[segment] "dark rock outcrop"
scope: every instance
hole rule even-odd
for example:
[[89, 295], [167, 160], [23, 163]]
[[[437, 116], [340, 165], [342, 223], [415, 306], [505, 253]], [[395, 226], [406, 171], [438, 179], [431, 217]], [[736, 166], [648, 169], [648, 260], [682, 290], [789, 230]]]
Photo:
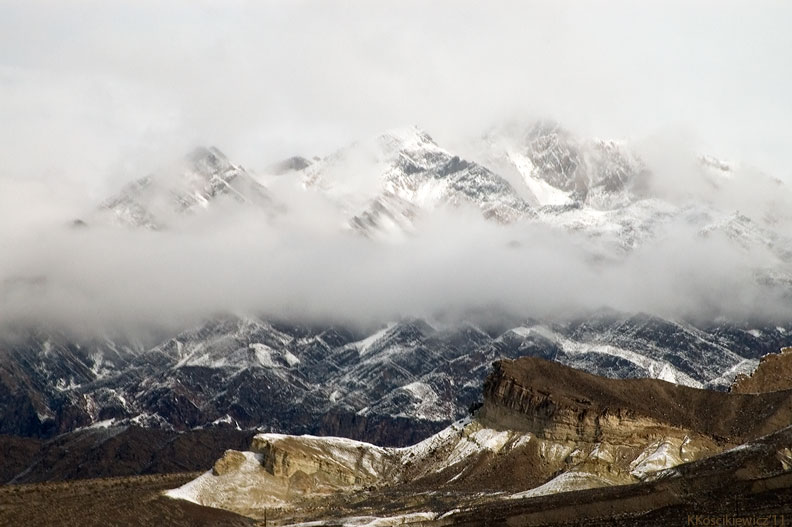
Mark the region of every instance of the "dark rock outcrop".
[[250, 442], [255, 433], [224, 428], [205, 429], [180, 432], [131, 426], [127, 427], [97, 428], [66, 434], [47, 441], [0, 435], [0, 455], [4, 461], [0, 465], [0, 483], [28, 483], [93, 478], [200, 471], [207, 470], [226, 449], [244, 449]]

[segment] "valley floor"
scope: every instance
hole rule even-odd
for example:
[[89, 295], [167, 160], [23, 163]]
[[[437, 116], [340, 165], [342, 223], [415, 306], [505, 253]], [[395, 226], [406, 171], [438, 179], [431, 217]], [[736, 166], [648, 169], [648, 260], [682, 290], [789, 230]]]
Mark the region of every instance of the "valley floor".
[[227, 511], [202, 507], [185, 501], [169, 499], [161, 495], [162, 491], [183, 484], [196, 476], [196, 472], [174, 474], [94, 479], [52, 483], [0, 486], [0, 525], [11, 527], [50, 527], [135, 526], [210, 527], [242, 527], [256, 525], [254, 521]]
[[[641, 484], [566, 493], [525, 500], [497, 500], [448, 517], [448, 521], [439, 520], [407, 524], [434, 526], [456, 525], [473, 526], [515, 525], [537, 527], [585, 526], [608, 527], [705, 525], [715, 517], [736, 525], [736, 518], [744, 518], [743, 525], [779, 526], [792, 524], [792, 473], [777, 477], [741, 482], [725, 477], [715, 489], [706, 484], [698, 488], [690, 488], [686, 498], [669, 500], [667, 491], [652, 484]], [[263, 521], [255, 521], [233, 513], [164, 497], [161, 492], [180, 485], [195, 477], [196, 472], [162, 475], [106, 478], [54, 483], [0, 486], [0, 525], [5, 526], [132, 526], [145, 525], [243, 527], [264, 525]], [[321, 519], [311, 525], [338, 526], [347, 524], [348, 519]], [[425, 505], [451, 506], [443, 499], [427, 499]], [[284, 525], [276, 517], [268, 525]], [[392, 525], [381, 520], [375, 525]]]

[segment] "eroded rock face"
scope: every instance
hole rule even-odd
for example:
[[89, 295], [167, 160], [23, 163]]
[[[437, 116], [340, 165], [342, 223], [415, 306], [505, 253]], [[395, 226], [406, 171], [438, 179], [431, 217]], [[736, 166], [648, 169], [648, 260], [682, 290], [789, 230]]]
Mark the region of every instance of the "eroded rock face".
[[792, 415], [792, 389], [761, 394], [736, 394], [691, 388], [653, 379], [607, 379], [535, 358], [497, 361], [484, 386], [484, 404], [478, 417], [483, 421], [514, 429], [529, 431], [543, 437], [559, 440], [612, 441], [628, 444], [656, 438], [680, 433], [707, 437], [719, 445], [726, 446], [739, 444], [787, 425]]
[[572, 440], [540, 437], [530, 432], [491, 428], [477, 418], [465, 423], [458, 423], [412, 447], [387, 449], [345, 439], [263, 434], [256, 437], [249, 452], [228, 451], [213, 470], [168, 495], [205, 505], [229, 510], [259, 519], [275, 511], [303, 519], [306, 510], [320, 511], [335, 507], [353, 493], [372, 494], [385, 486], [393, 496], [405, 497], [415, 493], [440, 491], [465, 495], [509, 492], [526, 496], [648, 480], [660, 471], [702, 457], [715, 446], [701, 437], [692, 438], [680, 432], [650, 440], [637, 439], [630, 445], [616, 442]]
[[271, 476], [284, 478], [307, 477], [313, 481], [312, 490], [326, 489], [353, 488], [376, 484], [394, 471], [395, 458], [390, 450], [343, 438], [303, 436], [291, 436], [276, 434], [260, 434], [253, 438], [251, 450], [262, 456], [262, 466]]
[[[229, 452], [207, 473], [170, 495], [258, 518], [274, 507], [303, 519], [305, 510], [329, 510], [347, 503], [353, 492], [375, 497], [377, 489], [387, 488], [387, 494], [406, 499], [417, 492], [442, 492], [481, 495], [511, 493], [520, 498], [595, 487], [649, 481], [670, 468], [707, 457], [758, 436], [792, 416], [791, 391], [757, 395], [732, 394], [682, 387], [661, 381], [605, 379], [539, 359], [498, 362], [484, 385], [484, 404], [473, 419], [455, 424], [412, 447], [386, 448], [342, 438], [261, 434], [254, 438], [249, 452]], [[789, 452], [780, 449], [776, 458], [779, 466], [790, 460]]]
[[229, 510], [253, 517], [266, 517], [267, 511], [301, 506], [308, 501], [320, 501], [329, 496], [391, 481], [398, 466], [398, 459], [391, 450], [342, 438], [322, 438], [310, 436], [289, 436], [277, 434], [260, 434], [254, 438], [249, 451], [243, 452], [229, 450], [215, 464], [214, 468], [186, 485], [169, 493], [171, 497], [186, 499], [200, 504]]
[[605, 441], [631, 447], [641, 446], [650, 441], [673, 435], [685, 435], [685, 431], [681, 429], [643, 415], [630, 408], [605, 406], [601, 408], [587, 399], [565, 399], [528, 386], [522, 386], [512, 378], [491, 378], [485, 404], [481, 411], [480, 417], [484, 423], [496, 423], [532, 433], [546, 440], [564, 442], [592, 442]]
[[227, 450], [223, 456], [223, 457], [216, 461], [211, 472], [215, 476], [221, 476], [240, 469], [246, 460], [245, 455], [241, 452], [233, 450]]
[[776, 354], [768, 354], [761, 358], [758, 367], [749, 375], [738, 375], [731, 388], [732, 393], [764, 393], [782, 390], [788, 390], [792, 388], [792, 347], [784, 347]]

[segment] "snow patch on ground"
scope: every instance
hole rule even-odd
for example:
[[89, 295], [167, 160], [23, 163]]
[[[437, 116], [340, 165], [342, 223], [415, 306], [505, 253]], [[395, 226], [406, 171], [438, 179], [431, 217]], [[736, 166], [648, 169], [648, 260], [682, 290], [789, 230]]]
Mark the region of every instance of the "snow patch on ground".
[[536, 488], [509, 496], [510, 499], [520, 499], [559, 493], [588, 489], [613, 485], [614, 482], [606, 478], [589, 473], [581, 472], [565, 472]]
[[650, 475], [659, 471], [673, 467], [682, 463], [680, 448], [668, 441], [658, 441], [646, 448], [630, 465], [631, 470], [630, 474], [642, 480], [647, 478]]
[[498, 453], [512, 438], [514, 433], [507, 431], [502, 431], [486, 428], [482, 428], [470, 434], [463, 434], [459, 441], [455, 445], [451, 453], [441, 466], [443, 468], [457, 464], [475, 455], [485, 452]]
[[[242, 452], [245, 458], [244, 462], [238, 469], [223, 476], [214, 476], [211, 470], [206, 472], [197, 478], [180, 487], [165, 492], [164, 494], [170, 498], [186, 500], [201, 505], [213, 506], [231, 491], [243, 495], [248, 487], [254, 486], [258, 483], [258, 479], [252, 476], [261, 471], [263, 459], [261, 455], [251, 452]], [[272, 497], [272, 505], [283, 504], [282, 500]]]
[[364, 339], [351, 344], [357, 348], [360, 355], [364, 355], [371, 351], [376, 343], [382, 338], [386, 336], [396, 325], [395, 323], [389, 323], [386, 327]]
[[299, 365], [300, 363], [300, 359], [290, 352], [289, 351], [285, 351], [283, 355], [283, 357], [289, 365], [289, 366], [293, 367]]
[[89, 429], [94, 429], [107, 428], [111, 427], [114, 423], [116, 419], [110, 418], [112, 419], [108, 419], [96, 422], [87, 427]]
[[232, 418], [229, 414], [225, 414], [223, 417], [216, 419], [212, 422], [213, 425], [226, 424], [233, 425], [238, 430], [242, 430], [237, 422], [237, 421]]
[[520, 437], [510, 446], [514, 449], [522, 447], [528, 444], [533, 438], [533, 434], [529, 433], [526, 433]]

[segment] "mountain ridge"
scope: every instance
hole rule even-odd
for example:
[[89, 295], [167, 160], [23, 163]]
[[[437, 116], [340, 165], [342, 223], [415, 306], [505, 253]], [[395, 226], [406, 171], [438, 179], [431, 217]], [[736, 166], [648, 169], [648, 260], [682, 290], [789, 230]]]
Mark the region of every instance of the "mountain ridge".
[[751, 373], [763, 355], [792, 344], [792, 327], [695, 326], [652, 317], [609, 313], [564, 323], [529, 322], [488, 332], [473, 324], [435, 326], [419, 319], [407, 319], [365, 331], [321, 324], [312, 328], [254, 318], [214, 320], [148, 346], [112, 339], [74, 341], [71, 337], [45, 333], [0, 342], [0, 414], [3, 433], [45, 437], [102, 423], [106, 426], [132, 424], [182, 430], [202, 426], [254, 428], [267, 424], [270, 430], [297, 433], [332, 433], [393, 446], [422, 439], [463, 415], [479, 396], [479, 387], [494, 360], [527, 356], [540, 357], [615, 378], [647, 377], [726, 390], [738, 373]]

